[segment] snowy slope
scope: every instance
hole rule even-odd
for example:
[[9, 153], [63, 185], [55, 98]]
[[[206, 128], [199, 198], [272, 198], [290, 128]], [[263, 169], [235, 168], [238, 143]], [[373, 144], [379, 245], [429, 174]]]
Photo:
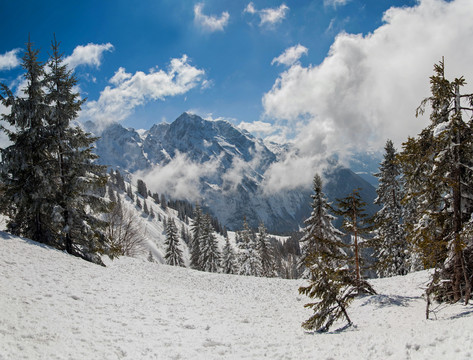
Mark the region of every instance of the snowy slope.
[[427, 276], [424, 272], [372, 282], [380, 295], [359, 298], [349, 309], [352, 320], [358, 325], [339, 333], [305, 334], [299, 324], [311, 314], [302, 305], [308, 300], [296, 292], [302, 281], [258, 278], [206, 273], [148, 262], [140, 259], [124, 258], [107, 263], [108, 267], [101, 267], [39, 244], [0, 232], [0, 359], [263, 359], [472, 359], [473, 306], [449, 306], [439, 310], [435, 321], [424, 320], [424, 302], [420, 295]]

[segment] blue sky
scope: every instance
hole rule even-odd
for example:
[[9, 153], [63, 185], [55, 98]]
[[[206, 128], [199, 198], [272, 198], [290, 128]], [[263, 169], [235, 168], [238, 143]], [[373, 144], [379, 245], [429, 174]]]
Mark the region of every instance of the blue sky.
[[[128, 127], [149, 129], [155, 122], [172, 121], [184, 111], [190, 111], [209, 119], [223, 118], [262, 137], [281, 142], [292, 140], [296, 151], [272, 171], [276, 183], [289, 173], [297, 174], [299, 169], [313, 168], [318, 161], [333, 153], [350, 153], [355, 150], [381, 149], [389, 137], [398, 147], [410, 135], [416, 135], [428, 122], [428, 114], [419, 120], [413, 115], [421, 100], [429, 95], [429, 79], [434, 65], [444, 56], [448, 78], [464, 76], [468, 82], [473, 82], [473, 46], [473, 0], [373, 0], [255, 1], [223, 0], [179, 1], [174, 0], [148, 1], [17, 1], [0, 1], [2, 40], [0, 44], [0, 80], [15, 89], [20, 82], [21, 69], [18, 61], [29, 35], [45, 60], [54, 32], [78, 78], [81, 94], [88, 99], [79, 117], [102, 124], [117, 121]], [[288, 183], [310, 182], [313, 172], [306, 178], [285, 179]], [[473, 92], [469, 84], [464, 90]]]
[[[126, 126], [149, 128], [152, 124], [164, 119], [171, 121], [184, 111], [192, 110], [203, 116], [223, 117], [247, 122], [259, 120], [264, 111], [261, 100], [264, 93], [270, 90], [277, 76], [286, 66], [270, 62], [288, 48], [300, 44], [308, 49], [300, 60], [302, 64], [318, 64], [323, 61], [336, 35], [341, 31], [366, 34], [380, 26], [383, 12], [391, 6], [413, 5], [413, 1], [386, 1], [382, 0], [362, 1], [252, 1], [255, 14], [245, 10], [251, 1], [166, 1], [140, 1], [131, 3], [127, 1], [19, 1], [2, 1], [0, 8], [3, 18], [0, 28], [4, 35], [1, 43], [0, 55], [19, 47], [23, 49], [29, 33], [44, 58], [49, 50], [49, 43], [54, 32], [61, 43], [63, 52], [69, 56], [77, 46], [91, 44], [112, 44], [113, 50], [103, 51], [99, 66], [76, 66], [82, 92], [91, 100], [96, 100], [120, 66], [131, 74], [141, 71], [148, 73], [150, 68], [166, 69], [171, 59], [187, 55], [189, 64], [204, 71], [208, 86], [203, 88], [200, 84], [183, 94], [165, 97], [165, 101], [158, 100], [134, 107], [132, 114], [123, 121]], [[227, 12], [228, 20], [219, 30], [206, 27], [196, 15], [197, 5], [202, 15], [219, 19]], [[283, 4], [287, 7], [280, 19], [261, 23], [261, 10], [279, 10]], [[18, 75], [18, 71], [0, 71], [0, 78], [8, 82]]]

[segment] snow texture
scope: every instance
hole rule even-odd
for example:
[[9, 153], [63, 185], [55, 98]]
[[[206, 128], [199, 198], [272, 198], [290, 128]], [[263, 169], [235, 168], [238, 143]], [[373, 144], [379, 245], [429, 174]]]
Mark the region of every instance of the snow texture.
[[300, 325], [311, 313], [302, 306], [309, 300], [297, 293], [302, 280], [270, 279], [208, 273], [123, 257], [102, 267], [39, 244], [0, 232], [0, 359], [263, 359], [471, 359], [473, 355], [473, 306], [452, 305], [438, 309], [435, 320], [424, 320], [425, 301], [420, 297], [427, 279], [427, 271], [372, 282], [379, 294], [357, 299], [349, 309], [355, 327], [323, 334], [304, 332]]

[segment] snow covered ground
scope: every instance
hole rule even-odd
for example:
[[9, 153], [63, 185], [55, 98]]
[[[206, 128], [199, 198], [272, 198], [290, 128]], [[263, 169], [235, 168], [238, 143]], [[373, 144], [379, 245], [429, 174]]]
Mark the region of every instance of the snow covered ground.
[[149, 262], [141, 259], [125, 258], [107, 262], [107, 267], [101, 267], [39, 244], [0, 232], [0, 359], [221, 359], [473, 359], [473, 306], [450, 305], [438, 310], [436, 320], [425, 320], [425, 302], [420, 296], [428, 275], [424, 272], [372, 282], [379, 295], [357, 299], [348, 310], [356, 326], [343, 331], [324, 334], [306, 334], [299, 325], [312, 313], [302, 306], [309, 300], [297, 293], [301, 280], [270, 279], [206, 273]]

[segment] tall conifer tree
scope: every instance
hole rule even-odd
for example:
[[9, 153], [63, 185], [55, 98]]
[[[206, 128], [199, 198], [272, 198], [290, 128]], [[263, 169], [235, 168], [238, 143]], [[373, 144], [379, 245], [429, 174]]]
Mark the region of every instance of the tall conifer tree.
[[379, 185], [377, 189], [378, 196], [374, 202], [382, 207], [374, 217], [375, 237], [375, 255], [377, 259], [377, 271], [379, 276], [406, 275], [409, 270], [409, 248], [403, 224], [403, 208], [401, 204], [403, 194], [400, 175], [401, 175], [401, 168], [396, 158], [397, 154], [392, 141], [388, 140], [385, 146], [384, 160], [380, 163], [380, 172], [374, 175], [379, 178]]

